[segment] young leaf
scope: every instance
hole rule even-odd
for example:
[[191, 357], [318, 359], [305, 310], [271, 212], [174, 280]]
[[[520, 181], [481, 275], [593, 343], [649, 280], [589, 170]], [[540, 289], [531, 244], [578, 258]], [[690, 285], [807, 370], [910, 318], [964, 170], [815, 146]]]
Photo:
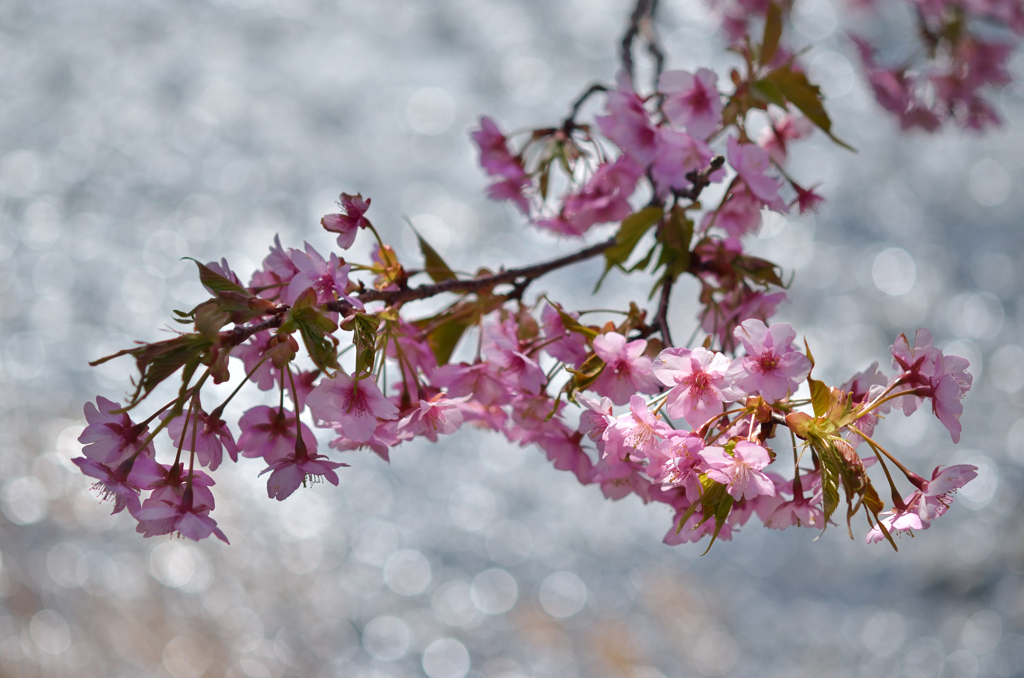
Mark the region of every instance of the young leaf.
[[831, 121], [823, 105], [823, 96], [818, 86], [810, 83], [804, 73], [792, 70], [788, 65], [774, 70], [767, 75], [765, 79], [775, 84], [789, 102], [798, 108], [813, 123], [821, 129], [836, 143], [852, 151], [857, 150], [835, 137], [831, 131]]
[[423, 237], [415, 228], [411, 222], [407, 222], [416, 235], [418, 240], [421, 252], [423, 254], [425, 265], [425, 270], [433, 281], [436, 283], [444, 280], [457, 278], [457, 276], [439, 254]]
[[770, 2], [767, 12], [765, 27], [760, 56], [760, 62], [762, 66], [766, 66], [770, 64], [776, 53], [782, 31], [782, 11], [780, 6], [775, 2]]
[[625, 218], [622, 223], [616, 237], [616, 244], [604, 252], [608, 268], [614, 265], [622, 266], [629, 258], [638, 243], [645, 233], [661, 219], [664, 211], [659, 207], [653, 206], [644, 209]]

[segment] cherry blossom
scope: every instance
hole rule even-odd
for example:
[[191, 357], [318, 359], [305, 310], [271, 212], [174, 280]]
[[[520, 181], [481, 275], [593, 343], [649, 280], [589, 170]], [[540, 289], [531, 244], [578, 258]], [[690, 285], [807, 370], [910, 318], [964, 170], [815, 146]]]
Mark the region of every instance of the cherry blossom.
[[[92, 402], [85, 404], [84, 413], [88, 424], [80, 435], [78, 441], [84, 444], [82, 452], [88, 458], [97, 462], [116, 465], [128, 457], [138, 453], [147, 436], [148, 427], [134, 424], [126, 412], [116, 413], [123, 407], [118, 403], [98, 395], [95, 406]], [[150, 455], [154, 453], [151, 443], [146, 448], [146, 453]]]
[[652, 373], [665, 385], [671, 387], [666, 402], [668, 414], [674, 419], [684, 418], [696, 430], [712, 416], [721, 413], [721, 407], [727, 398], [732, 400], [725, 374], [731, 363], [730, 359], [721, 353], [714, 353], [702, 347], [691, 350], [683, 348], [673, 348], [662, 351], [652, 365]]
[[625, 336], [616, 332], [608, 332], [593, 339], [594, 352], [605, 362], [605, 367], [591, 388], [600, 395], [606, 396], [616, 405], [625, 405], [636, 392], [649, 393], [656, 391], [657, 386], [651, 373], [651, 360], [643, 354], [647, 347], [647, 341], [639, 339], [628, 343]]
[[398, 407], [384, 397], [375, 381], [371, 379], [354, 379], [340, 370], [332, 379], [322, 379], [305, 400], [315, 419], [341, 429], [345, 436], [356, 442], [368, 442], [373, 435], [379, 420], [398, 419]]
[[[237, 461], [237, 447], [232, 434], [225, 421], [204, 412], [197, 407], [190, 412], [177, 416], [168, 423], [167, 430], [174, 445], [188, 452], [195, 452], [196, 458], [203, 466], [207, 466], [214, 472], [221, 464], [224, 450], [228, 453], [232, 461]], [[186, 417], [189, 421], [186, 429]]]
[[705, 139], [721, 125], [722, 113], [722, 102], [716, 86], [718, 77], [716, 73], [707, 68], [701, 68], [694, 74], [683, 71], [667, 71], [661, 74], [658, 83], [658, 90], [667, 95], [662, 109], [674, 125], [685, 127], [688, 132], [695, 137]]
[[710, 479], [726, 485], [728, 494], [735, 499], [751, 499], [759, 495], [776, 496], [775, 484], [762, 471], [770, 462], [769, 452], [763, 447], [747, 441], [738, 441], [730, 454], [725, 448], [714, 446], [704, 448], [702, 455], [705, 464], [708, 468], [707, 475]]
[[364, 215], [372, 201], [368, 198], [364, 200], [361, 194], [352, 195], [342, 192], [340, 199], [341, 213], [325, 215], [320, 221], [325, 230], [338, 234], [337, 243], [340, 248], [347, 249], [352, 246], [359, 228], [366, 228], [371, 224]]
[[775, 402], [783, 399], [796, 390], [811, 368], [809, 359], [793, 347], [795, 332], [789, 323], [776, 323], [769, 328], [761, 320], [751, 319], [743, 322], [733, 333], [743, 344], [748, 355], [733, 362], [726, 373], [726, 378], [737, 388], [746, 393], [758, 393], [769, 402]]

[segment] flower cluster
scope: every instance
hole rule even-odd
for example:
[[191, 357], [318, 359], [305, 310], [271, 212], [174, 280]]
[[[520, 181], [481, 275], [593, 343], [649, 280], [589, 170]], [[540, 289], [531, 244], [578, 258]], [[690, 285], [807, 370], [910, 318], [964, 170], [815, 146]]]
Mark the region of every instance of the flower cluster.
[[[493, 199], [511, 202], [534, 226], [564, 237], [589, 236], [609, 223], [605, 240], [564, 257], [517, 269], [460, 277], [421, 236], [422, 267], [406, 268], [367, 216], [372, 201], [343, 192], [338, 211], [320, 220], [344, 252], [366, 230], [375, 237], [369, 262], [348, 262], [340, 253], [284, 247], [277, 238], [259, 269], [244, 283], [225, 261], [196, 266], [210, 298], [176, 319], [193, 330], [114, 354], [133, 356], [141, 374], [125, 406], [101, 397], [85, 406], [84, 456], [75, 460], [117, 512], [128, 509], [145, 536], [175, 533], [194, 539], [225, 536], [209, 513], [215, 508], [212, 474], [228, 459], [260, 459], [269, 498], [283, 501], [309, 482], [340, 483], [341, 454], [365, 449], [388, 461], [393, 448], [419, 437], [435, 442], [466, 424], [488, 429], [514, 443], [539, 447], [556, 466], [615, 500], [634, 493], [644, 501], [669, 505], [675, 515], [666, 543], [729, 539], [756, 514], [766, 528], [827, 527], [845, 496], [848, 523], [862, 508], [869, 526], [868, 541], [893, 540], [892, 533], [925, 528], [949, 507], [953, 492], [975, 476], [974, 466], [937, 467], [928, 482], [908, 469], [873, 438], [875, 426], [895, 408], [910, 416], [925, 402], [958, 443], [963, 398], [972, 384], [967, 361], [935, 348], [928, 330], [919, 330], [913, 345], [901, 334], [892, 347], [894, 375], [886, 378], [875, 364], [839, 388], [814, 379], [811, 350], [801, 351], [792, 325], [769, 320], [785, 297], [779, 267], [747, 253], [743, 240], [757, 230], [763, 211], [813, 210], [823, 199], [795, 181], [785, 167], [795, 143], [818, 129], [834, 139], [819, 90], [779, 43], [782, 15], [768, 2], [764, 38], [741, 49], [746, 74], [733, 70], [727, 92], [711, 69], [661, 72], [653, 92], [640, 93], [626, 64], [614, 88], [592, 86], [561, 125], [510, 138], [488, 117], [472, 133]], [[657, 310], [571, 310], [545, 296], [527, 298], [529, 284], [548, 272], [599, 256], [606, 272], [649, 272], [660, 292]], [[692, 346], [674, 346], [669, 329], [670, 293], [684, 275], [699, 281], [701, 306]], [[180, 373], [179, 395], [138, 424], [128, 415], [162, 382]], [[234, 423], [223, 418], [228, 403], [246, 386], [267, 394], [268, 403], [251, 407]], [[204, 385], [229, 381], [236, 366], [244, 376], [232, 394], [212, 409], [203, 404]], [[889, 513], [866, 471], [875, 463], [883, 468], [894, 500]], [[604, 91], [605, 108], [591, 124], [576, 120], [585, 97]], [[423, 318], [409, 313], [414, 301], [451, 294], [449, 305]], [[896, 468], [917, 491], [903, 499], [889, 467]], [[719, 200], [700, 201], [706, 187], [720, 184]], [[169, 445], [168, 463], [157, 462], [157, 439]], [[549, 190], [553, 176], [568, 188], [557, 198]], [[757, 118], [765, 130], [754, 140], [746, 129]], [[779, 460], [788, 439], [793, 462]]]

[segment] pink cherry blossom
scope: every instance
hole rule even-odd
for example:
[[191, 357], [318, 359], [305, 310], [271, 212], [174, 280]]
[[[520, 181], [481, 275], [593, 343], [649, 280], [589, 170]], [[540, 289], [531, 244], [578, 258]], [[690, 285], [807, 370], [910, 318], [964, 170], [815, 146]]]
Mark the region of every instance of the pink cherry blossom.
[[781, 166], [787, 161], [787, 149], [790, 142], [799, 140], [808, 136], [813, 130], [813, 125], [806, 117], [787, 113], [777, 120], [770, 115], [770, 124], [762, 132], [757, 141], [757, 145], [764, 149], [775, 163]]
[[722, 107], [721, 98], [717, 89], [717, 74], [709, 69], [700, 68], [695, 75], [684, 71], [668, 71], [661, 74], [658, 83], [658, 90], [666, 95], [663, 108], [667, 117], [675, 126], [684, 126], [691, 135], [704, 140], [718, 128], [722, 120]]
[[645, 472], [658, 482], [684, 489], [690, 501], [696, 501], [703, 491], [699, 481], [699, 466], [703, 460], [700, 454], [704, 447], [704, 439], [688, 431], [673, 430], [666, 433], [658, 446], [647, 454], [648, 464]]
[[[82, 452], [87, 458], [105, 464], [115, 465], [139, 451], [148, 434], [148, 427], [134, 424], [127, 412], [115, 413], [123, 407], [118, 403], [98, 395], [95, 406], [92, 402], [86, 404], [84, 408], [87, 425], [77, 440], [84, 445]], [[155, 454], [152, 444], [148, 444], [145, 454]]]
[[101, 500], [114, 502], [113, 514], [119, 513], [127, 507], [134, 516], [140, 505], [139, 488], [130, 478], [131, 462], [125, 462], [113, 468], [96, 460], [84, 457], [80, 457], [70, 460], [79, 467], [84, 474], [98, 480], [92, 487], [100, 494]]
[[657, 149], [656, 130], [652, 124], [642, 101], [635, 91], [629, 75], [621, 71], [617, 78], [617, 89], [607, 92], [607, 115], [597, 117], [597, 124], [601, 131], [627, 155], [639, 164], [645, 167], [652, 162]]
[[704, 448], [702, 455], [705, 463], [708, 468], [707, 475], [710, 479], [726, 485], [728, 494], [737, 500], [742, 498], [751, 499], [759, 495], [775, 496], [776, 492], [774, 483], [762, 471], [770, 462], [769, 452], [763, 447], [747, 441], [738, 441], [730, 455], [724, 448], [715, 446]]
[[659, 440], [665, 438], [672, 430], [659, 417], [650, 411], [643, 397], [633, 394], [630, 399], [630, 407], [629, 412], [613, 419], [601, 437], [605, 446], [604, 456], [623, 460], [632, 456], [638, 459], [644, 459], [657, 447]]
[[191, 480], [182, 461], [177, 466], [161, 464], [147, 457], [139, 457], [133, 466], [128, 481], [143, 490], [153, 490], [148, 501], [166, 500], [173, 503], [182, 500], [186, 490], [191, 484], [194, 505], [202, 505], [211, 510], [215, 507], [214, 496], [209, 488], [216, 483], [207, 473], [197, 469], [191, 470]]
[[[659, 195], [665, 195], [671, 190], [682, 191], [689, 190], [693, 183], [685, 176], [691, 172], [701, 170], [708, 166], [714, 155], [706, 143], [700, 139], [682, 132], [664, 127], [659, 129], [657, 152], [651, 168], [651, 176], [658, 188]], [[713, 182], [720, 181], [724, 176], [724, 170], [718, 170], [708, 178]]]
[[797, 390], [799, 383], [807, 377], [811, 368], [810, 360], [792, 346], [796, 335], [791, 325], [787, 323], [776, 323], [769, 328], [761, 320], [751, 319], [743, 322], [734, 332], [734, 336], [742, 342], [748, 355], [733, 362], [726, 374], [726, 378], [739, 390], [746, 393], [758, 393], [766, 400], [771, 403], [781, 400]]
[[[296, 419], [294, 413], [276, 407], [258, 406], [245, 411], [238, 423], [241, 432], [237, 445], [244, 458], [263, 458], [268, 464], [272, 464], [294, 452], [296, 445]], [[315, 453], [317, 446], [316, 438], [305, 423], [299, 422], [304, 446]]]
[[545, 373], [536, 360], [524, 351], [528, 350], [521, 343], [517, 336], [517, 326], [511, 319], [507, 321], [494, 323], [485, 326], [482, 353], [497, 369], [508, 390], [514, 393], [526, 393], [537, 394], [542, 391], [547, 380]]
[[765, 527], [772, 529], [784, 529], [791, 526], [815, 528], [823, 528], [825, 523], [823, 511], [806, 498], [800, 496], [780, 504], [764, 522]]
[[260, 473], [260, 475], [271, 472], [268, 482], [268, 497], [282, 501], [292, 494], [298, 487], [306, 482], [316, 482], [316, 478], [321, 476], [336, 487], [339, 483], [339, 479], [334, 469], [340, 467], [347, 467], [348, 464], [329, 461], [326, 456], [308, 452], [304, 448], [300, 447], [284, 458], [278, 459]]
[[963, 411], [963, 406], [960, 402], [972, 385], [973, 375], [966, 372], [969, 362], [964, 358], [957, 356], [948, 356], [942, 355], [938, 372], [932, 380], [933, 390], [932, 394], [933, 412], [950, 433], [953, 443], [959, 443], [961, 428], [959, 419]]
[[651, 373], [651, 359], [643, 355], [647, 347], [647, 341], [639, 339], [628, 343], [625, 336], [616, 332], [609, 332], [596, 337], [593, 341], [594, 352], [605, 362], [605, 367], [590, 388], [600, 395], [609, 397], [616, 406], [626, 404], [634, 393], [654, 393], [657, 389], [657, 385]]
[[286, 288], [298, 270], [292, 261], [291, 256], [285, 252], [281, 245], [279, 236], [275, 234], [274, 245], [270, 247], [270, 254], [264, 259], [262, 268], [254, 273], [249, 286], [253, 291], [263, 298], [274, 299], [280, 296], [282, 289]]
[[[580, 416], [579, 431], [595, 442], [599, 442], [608, 426], [614, 419], [613, 410], [613, 404], [610, 399], [604, 397], [599, 399], [591, 399], [577, 392], [575, 396], [576, 401], [585, 407]], [[600, 451], [603, 446], [599, 446]]]
[[[188, 452], [194, 451], [198, 462], [214, 471], [221, 465], [223, 453], [226, 450], [232, 461], [237, 461], [237, 446], [227, 424], [221, 419], [212, 417], [198, 408], [193, 408], [190, 414], [182, 414], [171, 420], [167, 427], [168, 433], [174, 445]], [[188, 428], [184, 428], [186, 417], [188, 418]]]
[[[569, 365], [577, 366], [586, 359], [586, 342], [584, 336], [576, 332], [571, 332], [565, 328], [559, 313], [553, 306], [547, 303], [542, 311], [541, 317], [545, 343], [544, 350], [553, 357]], [[579, 314], [570, 313], [570, 318], [578, 319]]]
[[398, 407], [384, 397], [375, 381], [371, 378], [356, 380], [340, 370], [333, 378], [324, 378], [307, 397], [306, 402], [316, 420], [341, 428], [345, 436], [356, 442], [368, 442], [373, 435], [379, 420], [398, 419]]
[[749, 188], [745, 184], [741, 183], [732, 188], [719, 210], [706, 213], [701, 223], [702, 229], [706, 230], [716, 225], [726, 231], [731, 238], [740, 238], [749, 233], [755, 233], [760, 225], [763, 202], [752, 194]]
[[[714, 535], [716, 527], [715, 518], [698, 510], [684, 523], [681, 530], [677, 531], [677, 526], [683, 514], [682, 510], [677, 514], [672, 526], [663, 540], [666, 545], [677, 545], [685, 543], [694, 543], [705, 537]], [[732, 528], [728, 523], [724, 523], [717, 536], [717, 540], [732, 541]]]
[[723, 402], [732, 398], [725, 375], [731, 363], [730, 359], [722, 353], [715, 353], [701, 347], [691, 350], [684, 348], [666, 348], [652, 364], [652, 373], [662, 384], [671, 387], [666, 404], [669, 416], [675, 419], [684, 419], [696, 430], [715, 414], [721, 414]]
[[567, 235], [582, 236], [594, 225], [622, 220], [634, 211], [627, 200], [634, 191], [643, 169], [629, 156], [622, 156], [616, 162], [601, 164], [587, 183], [577, 192], [564, 196], [564, 206], [557, 219], [538, 220], [537, 226], [550, 229]]
[[788, 207], [782, 200], [778, 194], [779, 184], [777, 180], [766, 175], [770, 167], [770, 163], [768, 153], [756, 145], [750, 144], [742, 144], [734, 137], [730, 137], [727, 143], [727, 157], [730, 165], [735, 169], [740, 180], [746, 184], [751, 194], [773, 210], [784, 213], [788, 211]]
[[179, 501], [159, 500], [148, 499], [137, 513], [139, 523], [137, 530], [146, 537], [156, 536], [176, 532], [180, 535], [197, 541], [208, 537], [213, 534], [226, 543], [230, 543], [224, 533], [218, 528], [215, 520], [209, 517], [210, 508], [198, 503], [194, 504], [192, 492], [187, 490], [184, 498]]
[[307, 242], [305, 252], [293, 251], [292, 259], [298, 271], [289, 284], [284, 297], [285, 303], [294, 303], [305, 290], [311, 288], [316, 292], [317, 303], [324, 303], [338, 299], [342, 299], [361, 309], [364, 305], [358, 299], [347, 295], [348, 277], [351, 266], [332, 253], [327, 261]]
[[338, 233], [337, 243], [340, 248], [347, 249], [353, 244], [359, 228], [367, 228], [370, 224], [369, 220], [364, 216], [370, 205], [371, 199], [363, 199], [361, 194], [352, 195], [342, 192], [340, 199], [341, 213], [324, 215], [320, 224], [329, 232]]
[[462, 405], [471, 397], [467, 395], [461, 398], [448, 398], [446, 394], [440, 393], [427, 400], [421, 400], [418, 407], [399, 421], [398, 429], [408, 431], [415, 435], [422, 435], [432, 442], [437, 442], [439, 434], [450, 435], [463, 423]]
[[525, 180], [527, 175], [518, 159], [514, 158], [508, 148], [506, 136], [502, 133], [492, 118], [483, 115], [480, 120], [480, 129], [471, 132], [471, 137], [480, 150], [480, 163], [489, 175], [500, 177], [512, 181]]

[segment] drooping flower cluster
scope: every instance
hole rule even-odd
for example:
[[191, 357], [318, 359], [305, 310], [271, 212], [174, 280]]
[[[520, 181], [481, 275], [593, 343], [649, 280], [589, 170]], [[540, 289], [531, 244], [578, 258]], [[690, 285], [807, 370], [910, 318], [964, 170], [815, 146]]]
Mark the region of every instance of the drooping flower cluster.
[[[747, 74], [733, 71], [728, 92], [711, 69], [662, 72], [652, 93], [640, 94], [627, 68], [605, 95], [605, 108], [590, 125], [576, 120], [582, 98], [560, 127], [534, 130], [518, 145], [488, 117], [472, 132], [493, 200], [508, 200], [536, 226], [562, 236], [585, 237], [604, 224], [616, 224], [605, 241], [540, 264], [469, 277], [459, 276], [421, 236], [424, 267], [407, 269], [368, 218], [370, 198], [342, 193], [338, 211], [320, 222], [349, 251], [363, 229], [376, 235], [369, 262], [350, 262], [336, 252], [285, 248], [277, 238], [246, 286], [225, 260], [197, 267], [210, 298], [177, 318], [195, 331], [117, 353], [134, 357], [141, 374], [126, 407], [101, 397], [86, 405], [83, 456], [74, 460], [116, 511], [129, 510], [142, 534], [227, 538], [214, 521], [213, 473], [228, 460], [261, 459], [269, 497], [282, 502], [309, 482], [341, 483], [339, 454], [365, 449], [388, 461], [393, 448], [419, 438], [434, 442], [468, 424], [542, 450], [555, 466], [616, 500], [630, 494], [671, 507], [676, 515], [665, 542], [729, 539], [755, 515], [772, 530], [796, 526], [825, 529], [845, 496], [847, 524], [862, 507], [869, 526], [868, 541], [892, 540], [892, 533], [923, 528], [949, 508], [953, 492], [975, 476], [975, 467], [961, 465], [935, 471], [930, 482], [911, 472], [874, 440], [874, 429], [893, 407], [909, 416], [925, 402], [958, 442], [963, 398], [972, 384], [967, 361], [935, 348], [928, 330], [919, 330], [913, 345], [901, 334], [891, 349], [895, 374], [889, 379], [874, 365], [839, 389], [813, 378], [813, 357], [800, 349], [793, 326], [769, 320], [785, 297], [779, 267], [745, 252], [743, 239], [757, 231], [763, 209], [806, 212], [820, 205], [821, 196], [795, 182], [784, 168], [796, 143], [817, 128], [833, 136], [817, 89], [777, 40], [778, 6], [765, 2], [754, 8], [767, 16], [763, 41], [742, 48]], [[653, 316], [633, 303], [625, 311], [571, 310], [544, 296], [529, 299], [526, 288], [540, 275], [594, 257], [604, 257], [605, 273], [650, 271], [661, 296]], [[689, 274], [699, 282], [701, 307], [693, 346], [672, 345], [669, 296], [677, 279]], [[128, 415], [163, 381], [180, 372], [179, 397], [139, 424]], [[249, 383], [272, 403], [252, 406], [235, 423], [224, 420], [225, 406]], [[213, 409], [203, 406], [204, 385], [229, 381], [233, 370], [241, 385]], [[867, 472], [874, 463], [884, 467], [895, 505], [888, 513]], [[452, 294], [451, 304], [423, 318], [409, 315], [415, 301]], [[917, 489], [905, 500], [895, 487], [891, 464]], [[757, 118], [765, 127], [756, 141], [747, 135], [747, 122]], [[702, 204], [702, 192], [717, 182], [721, 199]], [[174, 453], [157, 462], [157, 437]], [[791, 439], [792, 463], [779, 461]], [[549, 192], [553, 173], [564, 192]], [[323, 450], [313, 428], [330, 438]]]

